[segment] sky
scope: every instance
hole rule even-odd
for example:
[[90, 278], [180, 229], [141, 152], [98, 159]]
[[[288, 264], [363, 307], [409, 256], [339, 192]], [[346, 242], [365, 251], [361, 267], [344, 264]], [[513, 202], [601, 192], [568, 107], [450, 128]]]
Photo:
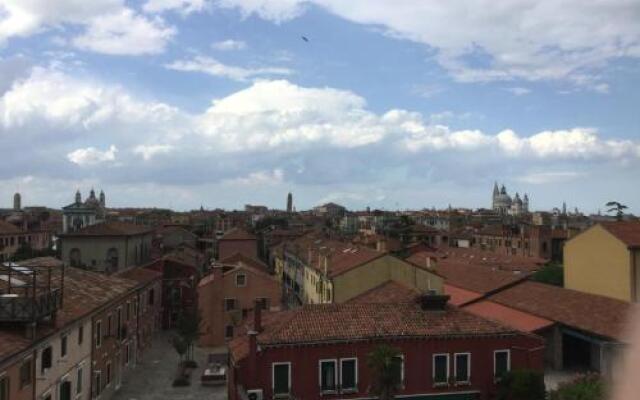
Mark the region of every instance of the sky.
[[640, 0], [534, 0], [445, 2], [421, 0], [91, 0], [0, 0], [0, 207], [10, 207], [14, 191], [22, 192], [23, 204], [60, 207], [72, 202], [76, 191], [105, 190], [108, 207], [239, 208], [250, 203], [285, 209], [287, 192], [292, 191], [296, 209], [306, 209], [331, 200], [351, 208], [414, 209], [438, 207], [490, 207], [493, 182], [504, 183], [511, 194], [528, 192], [532, 209], [549, 210], [565, 202], [586, 212], [606, 211], [605, 202], [617, 200], [640, 212]]

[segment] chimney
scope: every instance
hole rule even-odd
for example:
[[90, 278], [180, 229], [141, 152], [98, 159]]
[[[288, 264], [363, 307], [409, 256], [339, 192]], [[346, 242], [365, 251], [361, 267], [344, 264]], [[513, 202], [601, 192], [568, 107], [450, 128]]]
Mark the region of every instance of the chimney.
[[255, 300], [254, 313], [254, 325], [253, 329], [256, 333], [260, 333], [262, 330], [262, 320], [261, 316], [262, 310], [263, 305], [261, 300]]
[[386, 239], [378, 239], [376, 245], [376, 250], [379, 252], [387, 252]]
[[445, 310], [447, 304], [451, 296], [438, 294], [435, 290], [430, 290], [419, 297], [422, 310], [429, 311], [441, 311]]
[[256, 383], [257, 373], [257, 336], [258, 332], [254, 331], [249, 331], [248, 333], [249, 341], [248, 370], [246, 386], [251, 388]]

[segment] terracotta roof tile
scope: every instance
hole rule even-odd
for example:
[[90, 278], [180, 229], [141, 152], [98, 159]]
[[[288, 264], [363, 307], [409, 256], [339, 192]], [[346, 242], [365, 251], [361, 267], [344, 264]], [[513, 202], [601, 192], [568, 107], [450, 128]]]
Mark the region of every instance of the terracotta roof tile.
[[451, 296], [449, 302], [454, 305], [459, 306], [480, 298], [484, 296], [483, 294], [461, 288], [451, 285], [445, 283], [443, 286], [444, 293]]
[[12, 234], [19, 233], [22, 231], [14, 225], [8, 222], [1, 220], [0, 221], [0, 234]]
[[257, 240], [256, 236], [250, 233], [243, 229], [239, 228], [235, 228], [225, 233], [220, 239], [221, 240]]
[[142, 225], [138, 225], [125, 222], [115, 221], [109, 221], [87, 226], [75, 232], [70, 232], [60, 236], [124, 236], [137, 235], [151, 232], [150, 228]]
[[613, 235], [630, 247], [640, 247], [640, 221], [620, 221], [616, 222], [602, 222], [601, 225], [608, 231]]
[[625, 328], [632, 311], [638, 309], [637, 305], [601, 296], [576, 291], [531, 281], [527, 281], [488, 297], [491, 301], [539, 316], [583, 331], [618, 340], [624, 340]]
[[410, 303], [415, 302], [416, 298], [420, 295], [419, 291], [396, 281], [390, 280], [355, 297], [348, 301], [352, 303], [361, 303], [365, 304], [370, 303]]
[[241, 263], [249, 266], [259, 270], [263, 272], [269, 272], [268, 266], [263, 262], [252, 257], [251, 257], [237, 252], [219, 261], [220, 264], [230, 264], [237, 265]]
[[535, 332], [553, 325], [553, 321], [543, 318], [490, 301], [485, 300], [477, 302], [464, 307], [465, 310], [484, 318], [492, 319], [513, 327], [519, 330], [527, 332]]

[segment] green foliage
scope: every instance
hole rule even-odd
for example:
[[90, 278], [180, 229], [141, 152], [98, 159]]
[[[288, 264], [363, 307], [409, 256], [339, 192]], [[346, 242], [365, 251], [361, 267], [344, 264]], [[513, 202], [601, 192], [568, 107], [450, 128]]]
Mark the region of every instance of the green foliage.
[[174, 348], [180, 357], [181, 359], [187, 351], [188, 347], [188, 346], [187, 342], [180, 336], [176, 335], [172, 337], [172, 344]]
[[543, 374], [539, 372], [531, 370], [515, 370], [509, 372], [502, 376], [499, 385], [496, 400], [545, 400], [546, 394]]
[[385, 344], [376, 347], [368, 356], [367, 363], [372, 372], [372, 382], [370, 390], [371, 394], [376, 396], [381, 400], [390, 400], [394, 398], [394, 394], [400, 389], [400, 383], [397, 378], [400, 374], [400, 370], [401, 366], [396, 357], [400, 354], [397, 349]]
[[177, 333], [180, 338], [186, 345], [187, 359], [193, 359], [193, 345], [198, 339], [200, 335], [201, 317], [197, 310], [186, 310], [179, 318], [177, 324]]
[[604, 400], [606, 391], [605, 385], [601, 377], [596, 373], [591, 374], [581, 375], [572, 381], [560, 385], [556, 390], [550, 391], [549, 396], [549, 400]]
[[624, 214], [624, 210], [628, 209], [628, 207], [616, 201], [610, 201], [606, 203], [606, 206], [609, 207], [608, 212], [611, 213], [615, 213], [615, 215], [618, 221], [622, 221]]
[[535, 273], [531, 278], [532, 280], [543, 283], [563, 287], [564, 285], [563, 266], [556, 264], [547, 264]]
[[11, 258], [12, 261], [20, 261], [27, 260], [32, 258], [50, 256], [54, 257], [57, 256], [56, 252], [52, 249], [35, 250], [31, 247], [29, 243], [23, 242], [19, 247]]

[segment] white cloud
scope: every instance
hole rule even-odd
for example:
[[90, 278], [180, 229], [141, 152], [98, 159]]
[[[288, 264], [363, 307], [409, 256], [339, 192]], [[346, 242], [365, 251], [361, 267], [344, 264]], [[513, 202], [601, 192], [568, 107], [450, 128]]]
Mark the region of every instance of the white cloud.
[[141, 155], [144, 160], [147, 161], [151, 159], [155, 156], [161, 154], [166, 154], [170, 152], [174, 147], [171, 145], [164, 144], [160, 145], [139, 145], [134, 148], [133, 153]]
[[532, 184], [540, 185], [552, 183], [557, 183], [570, 181], [580, 177], [584, 176], [584, 174], [579, 172], [571, 171], [553, 171], [549, 172], [535, 172], [529, 173], [519, 178], [518, 180], [525, 183]]
[[239, 40], [227, 39], [227, 40], [215, 42], [212, 44], [212, 48], [223, 51], [238, 50], [243, 50], [247, 48], [246, 42]]
[[106, 150], [102, 151], [94, 147], [81, 148], [67, 154], [68, 160], [80, 166], [90, 165], [94, 165], [115, 160], [117, 150], [116, 146], [112, 145]]
[[166, 68], [179, 71], [192, 72], [200, 72], [214, 76], [223, 77], [239, 81], [245, 81], [249, 79], [261, 76], [280, 75], [288, 75], [294, 72], [288, 68], [274, 67], [247, 68], [234, 66], [224, 64], [210, 57], [201, 56], [197, 56], [190, 60], [181, 60], [175, 61], [169, 64], [165, 65]]
[[[597, 74], [609, 61], [622, 57], [640, 57], [640, 10], [636, 0], [585, 2], [577, 0], [526, 0], [496, 3], [485, 0], [454, 2], [411, 0], [392, 2], [385, 0], [292, 0], [288, 1], [246, 0], [224, 0], [217, 2], [220, 6], [237, 8], [245, 15], [254, 14], [277, 23], [299, 16], [304, 10], [304, 3], [316, 4], [341, 17], [356, 23], [383, 27], [390, 36], [422, 43], [437, 50], [436, 59], [457, 81], [468, 82], [522, 79], [531, 81], [544, 80], [565, 80], [581, 86], [597, 89], [601, 83]], [[472, 60], [478, 57], [489, 60], [480, 68]], [[451, 29], [452, 25], [463, 27], [462, 29]]]
[[181, 14], [186, 15], [195, 12], [201, 12], [207, 7], [208, 1], [206, 0], [147, 0], [143, 6], [143, 10], [148, 13], [159, 13], [171, 10], [178, 10]]
[[91, 20], [85, 32], [73, 39], [74, 46], [84, 50], [113, 55], [131, 55], [154, 54], [163, 52], [167, 43], [176, 34], [176, 29], [168, 26], [159, 18], [150, 19], [136, 14], [131, 9], [125, 9], [120, 12], [96, 17]]
[[[86, 50], [109, 54], [128, 55], [151, 54], [162, 52], [168, 42], [175, 34], [175, 28], [168, 26], [159, 18], [148, 18], [137, 13], [132, 9], [125, 6], [123, 0], [56, 0], [54, 5], [50, 0], [0, 0], [0, 44], [13, 37], [25, 37], [54, 28], [59, 29], [66, 25], [82, 28], [83, 32], [70, 41], [77, 47]], [[57, 38], [59, 43], [66, 44], [65, 38]]]
[[282, 169], [275, 169], [271, 171], [262, 171], [252, 172], [245, 176], [237, 178], [226, 180], [222, 183], [228, 184], [235, 185], [252, 186], [271, 185], [279, 184], [284, 182], [284, 173]]
[[504, 89], [516, 96], [522, 96], [531, 93], [531, 90], [527, 88], [521, 87], [511, 87]]

